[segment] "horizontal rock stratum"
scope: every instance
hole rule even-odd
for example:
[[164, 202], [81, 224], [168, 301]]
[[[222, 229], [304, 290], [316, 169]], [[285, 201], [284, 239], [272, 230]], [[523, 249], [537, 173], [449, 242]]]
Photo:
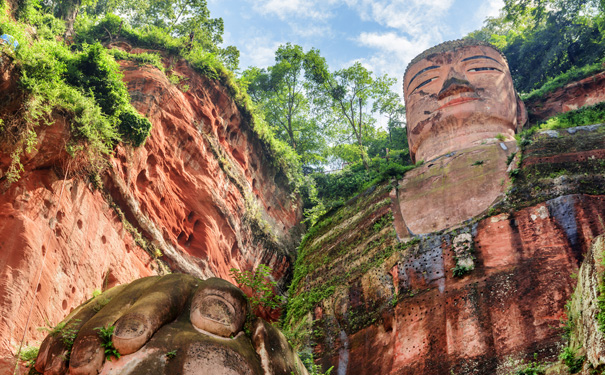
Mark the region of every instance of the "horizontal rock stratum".
[[[523, 158], [509, 159], [512, 180], [506, 182], [506, 194], [485, 212], [439, 231], [411, 237], [398, 222], [402, 184], [384, 184], [366, 191], [330, 214], [302, 244], [288, 307], [289, 323], [297, 336], [301, 347], [310, 346], [325, 370], [333, 365], [338, 373], [355, 374], [509, 374], [536, 357], [541, 361], [555, 362], [565, 341], [561, 336], [566, 314], [565, 305], [571, 296], [577, 281], [574, 277], [595, 239], [605, 232], [605, 125], [539, 133], [523, 143]], [[479, 171], [468, 176], [480, 184], [485, 176]], [[480, 170], [488, 163], [478, 165], [470, 159], [466, 168]]]

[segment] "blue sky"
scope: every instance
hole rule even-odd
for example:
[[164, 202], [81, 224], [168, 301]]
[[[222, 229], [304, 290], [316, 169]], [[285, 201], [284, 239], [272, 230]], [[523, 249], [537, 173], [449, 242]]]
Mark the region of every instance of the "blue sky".
[[497, 16], [504, 0], [262, 0], [207, 0], [212, 17], [222, 17], [225, 24], [224, 45], [235, 45], [240, 51], [240, 69], [250, 66], [266, 67], [273, 64], [275, 51], [279, 45], [288, 42], [301, 45], [306, 51], [312, 47], [319, 49], [333, 71], [350, 65], [357, 60], [376, 74], [387, 74], [398, 79], [398, 87], [400, 87], [401, 77], [409, 61], [423, 50], [443, 41], [461, 38], [469, 32], [480, 28], [486, 16]]

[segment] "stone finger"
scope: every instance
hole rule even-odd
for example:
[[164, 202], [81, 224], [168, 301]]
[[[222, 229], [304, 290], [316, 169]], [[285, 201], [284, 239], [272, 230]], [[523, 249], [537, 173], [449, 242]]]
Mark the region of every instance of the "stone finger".
[[184, 307], [192, 292], [197, 286], [200, 280], [192, 276], [183, 274], [173, 274], [162, 277], [154, 286], [152, 291], [139, 299], [116, 323], [113, 339], [114, 346], [120, 354], [124, 355], [132, 353], [140, 349], [160, 327], [177, 318], [182, 312]]
[[214, 278], [210, 278], [203, 283], [197, 291], [192, 301], [190, 315], [190, 320], [194, 327], [212, 334], [224, 337], [230, 337], [235, 335], [242, 330], [245, 322], [248, 311], [248, 304], [245, 294], [238, 288], [225, 280]]
[[81, 328], [74, 342], [69, 364], [69, 370], [71, 375], [84, 375], [92, 374], [96, 375], [102, 366], [105, 359], [105, 349], [103, 346], [104, 342], [100, 338], [100, 329], [110, 327], [145, 293], [153, 289], [154, 284], [161, 278], [160, 277], [148, 277], [136, 280], [131, 283], [126, 285], [114, 296], [101, 307]]
[[66, 373], [72, 345], [76, 335], [80, 329], [90, 318], [96, 314], [104, 303], [120, 292], [123, 287], [119, 286], [109, 290], [102, 294], [92, 299], [73, 310], [65, 319], [49, 332], [49, 334], [44, 340], [41, 346], [34, 366], [38, 372], [52, 374], [62, 374]]

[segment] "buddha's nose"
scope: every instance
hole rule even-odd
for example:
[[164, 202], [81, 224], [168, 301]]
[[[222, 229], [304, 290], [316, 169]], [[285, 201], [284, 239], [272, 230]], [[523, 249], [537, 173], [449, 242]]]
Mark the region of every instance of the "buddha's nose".
[[441, 100], [453, 95], [465, 92], [475, 92], [475, 90], [471, 83], [468, 81], [463, 73], [459, 72], [454, 68], [451, 68], [443, 84], [441, 89], [438, 94], [438, 100]]

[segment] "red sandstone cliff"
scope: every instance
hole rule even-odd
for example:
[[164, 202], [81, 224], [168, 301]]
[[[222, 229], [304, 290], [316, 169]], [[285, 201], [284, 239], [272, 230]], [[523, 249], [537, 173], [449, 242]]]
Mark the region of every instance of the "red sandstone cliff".
[[545, 120], [560, 113], [566, 112], [580, 108], [584, 106], [593, 105], [605, 101], [605, 71], [578, 81], [572, 82], [545, 95], [525, 102], [528, 111], [530, 123], [534, 124], [539, 121]]
[[[392, 225], [396, 223], [399, 204], [390, 184], [375, 187], [353, 199], [327, 217], [301, 246], [300, 263], [295, 269], [294, 290], [288, 305], [292, 328], [301, 345], [310, 347], [325, 369], [333, 365], [339, 374], [505, 374], [514, 373], [536, 354], [540, 361], [555, 362], [565, 341], [561, 334], [566, 313], [565, 304], [571, 298], [576, 282], [573, 277], [597, 236], [605, 233], [605, 125], [569, 129], [539, 134], [524, 147], [522, 164], [510, 164], [517, 169], [504, 201], [483, 215], [444, 230], [412, 238], [399, 238]], [[469, 159], [467, 168], [483, 168], [475, 165]], [[476, 173], [477, 182], [483, 176]]]
[[[70, 135], [68, 123], [57, 113], [51, 127], [39, 127], [37, 150], [22, 159], [25, 170], [18, 182], [8, 185], [4, 180], [0, 200], [0, 357], [8, 357], [15, 352], [22, 338], [31, 344], [47, 335], [35, 328], [56, 324], [73, 308], [89, 298], [95, 289], [103, 289], [141, 277], [164, 272], [167, 264], [170, 270], [204, 277], [212, 275], [230, 279], [229, 268], [250, 269], [261, 262], [274, 268], [274, 277], [282, 283], [290, 271], [292, 251], [298, 236], [302, 205], [293, 197], [286, 178], [274, 164], [264, 144], [221, 84], [196, 73], [184, 61], [169, 61], [174, 65], [172, 73], [187, 79], [189, 90], [184, 92], [170, 82], [164, 73], [155, 68], [122, 61], [124, 77], [130, 91], [133, 105], [151, 120], [154, 129], [143, 147], [118, 146], [103, 177], [103, 188], [95, 189], [85, 177], [74, 172], [76, 166], [65, 153], [64, 146]], [[3, 60], [0, 83], [3, 106], [0, 110], [1, 117], [18, 110], [20, 97], [15, 83], [17, 77], [8, 60]], [[10, 161], [10, 147], [4, 143], [0, 149], [0, 178], [5, 173]], [[144, 241], [133, 239], [133, 226], [141, 233]]]

